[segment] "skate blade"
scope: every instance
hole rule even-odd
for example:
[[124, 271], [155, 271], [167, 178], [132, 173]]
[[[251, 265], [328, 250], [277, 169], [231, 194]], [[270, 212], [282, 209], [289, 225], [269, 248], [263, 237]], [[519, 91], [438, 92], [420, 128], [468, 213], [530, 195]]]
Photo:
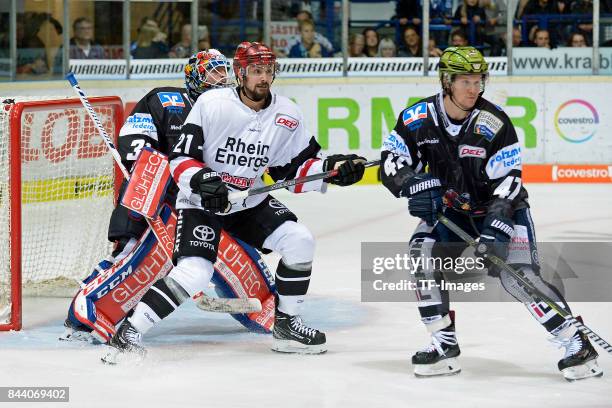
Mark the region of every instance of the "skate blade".
[[273, 344], [270, 350], [281, 353], [306, 354], [324, 354], [327, 350], [326, 344], [314, 345], [305, 345], [301, 343], [291, 340], [273, 339]]
[[146, 355], [146, 350], [142, 350], [141, 352], [126, 352], [113, 347], [108, 347], [108, 352], [100, 359], [104, 364], [111, 365], [136, 365], [140, 363], [145, 359]]
[[444, 376], [455, 375], [460, 374], [461, 368], [456, 358], [448, 358], [433, 364], [413, 364], [415, 376], [421, 378], [437, 376]]
[[94, 339], [91, 333], [82, 331], [75, 330], [70, 328], [66, 328], [65, 330], [58, 338], [59, 341], [74, 342], [82, 342], [93, 343]]
[[596, 359], [584, 363], [586, 364], [581, 365], [567, 368], [562, 371], [564, 377], [567, 381], [571, 382], [588, 378], [595, 377], [603, 377], [603, 370], [599, 366]]

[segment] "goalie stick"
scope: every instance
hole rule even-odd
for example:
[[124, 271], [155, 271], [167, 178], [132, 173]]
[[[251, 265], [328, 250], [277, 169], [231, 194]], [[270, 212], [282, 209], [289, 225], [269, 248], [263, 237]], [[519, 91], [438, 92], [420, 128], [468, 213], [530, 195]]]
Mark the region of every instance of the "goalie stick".
[[[272, 191], [289, 187], [300, 184], [335, 176], [338, 172], [338, 170], [331, 170], [326, 172], [296, 178], [275, 183], [271, 185], [239, 192], [232, 193], [228, 195], [229, 201], [243, 199], [252, 196], [265, 193]], [[380, 164], [380, 160], [374, 160], [364, 163], [364, 168], [372, 167]]]
[[[98, 132], [103, 139], [113, 158], [126, 180], [129, 180], [130, 174], [122, 163], [121, 158], [117, 149], [111, 138], [104, 128], [95, 111], [91, 105], [85, 93], [80, 87], [76, 78], [73, 73], [68, 73], [65, 77], [73, 88], [94, 124]], [[207, 311], [217, 312], [248, 313], [257, 312], [261, 310], [261, 303], [256, 298], [254, 302], [249, 302], [249, 299], [229, 298], [220, 300], [216, 298], [209, 297], [204, 294], [197, 302], [198, 307]], [[173, 243], [166, 238], [169, 236], [164, 225], [159, 216], [157, 216], [153, 219], [145, 218], [160, 243], [160, 246], [168, 257], [172, 259]]]
[[[530, 281], [524, 277], [500, 258], [494, 255], [488, 255], [487, 259], [497, 266], [511, 275], [524, 286], [526, 290], [530, 292], [533, 297], [539, 299], [545, 303], [558, 314], [575, 327], [604, 349], [607, 353], [612, 354], [612, 346], [600, 336], [578, 320], [572, 315], [559, 305], [532, 285]], [[468, 244], [470, 247], [475, 248], [480, 244], [460, 227], [442, 214], [438, 214], [438, 220]]]

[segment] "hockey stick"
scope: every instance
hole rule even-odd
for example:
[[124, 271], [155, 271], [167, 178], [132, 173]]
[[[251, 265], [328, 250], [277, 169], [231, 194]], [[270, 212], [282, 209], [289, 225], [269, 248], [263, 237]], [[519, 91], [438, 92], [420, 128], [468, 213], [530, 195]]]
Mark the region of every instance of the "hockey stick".
[[[111, 138], [104, 128], [96, 113], [83, 90], [80, 87], [76, 78], [73, 73], [68, 73], [65, 78], [67, 79], [82, 103], [98, 132], [103, 139], [118, 167], [121, 171], [126, 180], [129, 180], [130, 174], [122, 163], [119, 153]], [[221, 301], [204, 295], [200, 298], [198, 306], [204, 310], [215, 312], [228, 312], [229, 309], [233, 313], [249, 313], [261, 311], [261, 305], [256, 298], [258, 305], [248, 299], [232, 298], [228, 298]], [[160, 244], [160, 246], [168, 258], [172, 259], [173, 243], [168, 238], [169, 234], [159, 216], [153, 219], [145, 218], [152, 229]], [[202, 303], [203, 299], [206, 299], [206, 303]]]
[[[338, 170], [332, 170], [325, 172], [311, 175], [283, 181], [267, 186], [229, 194], [229, 200], [233, 201], [264, 193], [297, 185], [334, 176], [338, 174]], [[372, 160], [374, 161], [369, 161], [364, 164], [366, 168], [375, 166], [380, 164], [380, 160]]]
[[[538, 298], [545, 303], [567, 321], [590, 338], [607, 352], [612, 355], [612, 346], [601, 337], [569, 313], [550, 298], [534, 287], [532, 283], [500, 258], [494, 255], [488, 255], [486, 259], [498, 267], [507, 272], [523, 285], [525, 288], [533, 297]], [[461, 228], [445, 216], [438, 213], [438, 220], [474, 249], [480, 244]]]

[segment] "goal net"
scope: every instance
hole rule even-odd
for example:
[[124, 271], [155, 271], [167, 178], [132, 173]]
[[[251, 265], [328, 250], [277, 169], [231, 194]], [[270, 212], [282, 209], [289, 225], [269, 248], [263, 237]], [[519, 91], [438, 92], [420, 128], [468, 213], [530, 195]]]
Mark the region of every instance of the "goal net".
[[[111, 247], [107, 240], [107, 228], [113, 205], [115, 188], [112, 157], [80, 102], [77, 98], [57, 98], [45, 100], [40, 98], [1, 98], [0, 113], [0, 243], [0, 329], [19, 329], [21, 324], [21, 296], [35, 295], [48, 296], [72, 296], [78, 286], [78, 282], [90, 273], [94, 265], [109, 254]], [[98, 97], [90, 100], [108, 133], [116, 136], [121, 125], [123, 113], [122, 101], [117, 97]]]

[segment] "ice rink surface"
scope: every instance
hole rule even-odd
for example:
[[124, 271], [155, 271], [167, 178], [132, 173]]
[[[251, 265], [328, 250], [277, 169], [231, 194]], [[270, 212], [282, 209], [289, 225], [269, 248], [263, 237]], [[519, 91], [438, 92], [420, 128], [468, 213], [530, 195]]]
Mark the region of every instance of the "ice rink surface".
[[[600, 354], [599, 362], [605, 377], [573, 383], [566, 382], [555, 366], [564, 353], [548, 342], [546, 332], [519, 303], [455, 303], [457, 334], [461, 350], [462, 371], [458, 376], [424, 379], [413, 377], [410, 356], [430, 342], [413, 303], [360, 303], [360, 242], [407, 241], [416, 223], [407, 213], [405, 200], [394, 199], [382, 186], [332, 188], [325, 196], [317, 193], [294, 195], [283, 192], [274, 195], [291, 208], [316, 236], [317, 246], [309, 295], [303, 315], [307, 323], [327, 332], [329, 352], [316, 356], [281, 355], [269, 351], [270, 336], [249, 333], [229, 316], [203, 312], [188, 303], [144, 337], [149, 357], [138, 366], [104, 366], [100, 361], [104, 346], [57, 342], [69, 299], [25, 299], [23, 332], [0, 333], [0, 386], [70, 386], [70, 403], [31, 405], [35, 406], [114, 407], [348, 407], [470, 407], [555, 408], [559, 407], [612, 408], [612, 356]], [[538, 241], [612, 241], [612, 185], [528, 185]], [[584, 316], [585, 322], [607, 340], [612, 341], [612, 303], [572, 303], [574, 313]], [[268, 264], [274, 269], [277, 260], [270, 256]], [[13, 406], [26, 407], [29, 403], [20, 403]]]

